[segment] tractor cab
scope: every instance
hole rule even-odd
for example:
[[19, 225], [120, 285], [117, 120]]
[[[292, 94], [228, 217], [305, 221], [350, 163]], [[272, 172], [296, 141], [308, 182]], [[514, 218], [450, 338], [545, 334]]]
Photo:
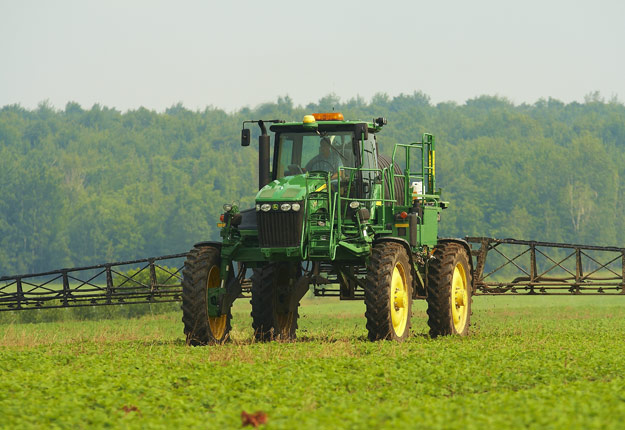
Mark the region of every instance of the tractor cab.
[[330, 181], [330, 192], [337, 192], [340, 187], [343, 196], [367, 198], [371, 197], [372, 183], [375, 179], [374, 170], [378, 168], [377, 161], [377, 147], [374, 133], [380, 130], [381, 124], [344, 121], [342, 113], [324, 113], [305, 116], [301, 123], [285, 123], [271, 126], [271, 130], [275, 132], [275, 144], [271, 179], [276, 180], [291, 176], [313, 173], [327, 174]]
[[[246, 121], [260, 125], [259, 148], [259, 190], [256, 196], [255, 211], [244, 211], [240, 231], [254, 228], [258, 242], [256, 246], [263, 259], [287, 258], [300, 259], [331, 259], [338, 252], [347, 252], [345, 248], [340, 246], [342, 238], [364, 241], [352, 257], [368, 251], [370, 239], [363, 238], [371, 231], [366, 225], [380, 204], [383, 175], [379, 165], [375, 135], [387, 121], [382, 118], [369, 122], [357, 121], [346, 121], [340, 112], [307, 114], [301, 122], [285, 122], [278, 120]], [[242, 146], [249, 145], [250, 132], [244, 128], [242, 135]], [[270, 129], [273, 133], [273, 153], [270, 149], [271, 141], [267, 131], [266, 123], [271, 123]]]

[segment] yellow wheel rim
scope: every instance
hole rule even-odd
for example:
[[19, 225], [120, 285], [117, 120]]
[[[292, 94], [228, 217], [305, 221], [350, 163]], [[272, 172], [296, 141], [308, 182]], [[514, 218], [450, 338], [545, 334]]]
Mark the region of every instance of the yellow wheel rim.
[[399, 262], [394, 266], [391, 282], [390, 300], [391, 318], [394, 332], [399, 338], [403, 335], [406, 329], [409, 317], [408, 313], [409, 297], [405, 274], [403, 266]]
[[467, 280], [464, 267], [460, 262], [454, 268], [451, 293], [451, 305], [454, 328], [460, 334], [464, 329], [466, 324], [468, 313], [468, 305], [469, 301], [467, 284]]
[[[208, 321], [211, 332], [213, 336], [216, 340], [220, 340], [224, 337], [226, 329], [227, 321], [227, 315], [222, 315], [218, 317], [213, 317], [209, 316]], [[221, 280], [220, 277], [220, 271], [219, 266], [215, 265], [210, 268], [207, 280], [207, 289], [214, 288], [219, 288]], [[208, 299], [208, 293], [207, 295], [207, 301]]]

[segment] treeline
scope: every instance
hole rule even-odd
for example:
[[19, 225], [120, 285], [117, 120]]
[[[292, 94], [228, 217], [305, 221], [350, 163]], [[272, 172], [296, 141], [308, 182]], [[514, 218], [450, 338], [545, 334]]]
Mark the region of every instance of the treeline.
[[593, 93], [582, 103], [565, 104], [555, 99], [541, 100], [532, 105], [515, 105], [503, 98], [484, 96], [469, 100], [465, 104], [447, 103], [432, 104], [427, 96], [419, 92], [392, 97], [379, 93], [368, 102], [360, 98], [343, 101], [331, 94], [308, 106], [295, 106], [289, 97], [229, 114], [215, 107], [193, 112], [179, 104], [159, 113], [142, 108], [124, 113], [97, 104], [87, 109], [70, 102], [60, 111], [44, 103], [32, 111], [13, 105], [0, 108], [0, 276], [185, 251], [196, 241], [218, 239], [217, 222], [223, 203], [234, 201], [251, 206], [257, 183], [257, 150], [239, 146], [241, 124], [244, 119], [274, 119], [300, 120], [306, 113], [337, 110], [348, 118], [369, 119], [384, 115], [389, 123], [378, 137], [383, 152], [390, 155], [393, 144], [419, 140], [422, 132], [433, 132], [437, 140], [437, 182], [452, 206], [442, 214], [441, 236], [479, 235], [625, 246], [625, 221], [623, 217], [625, 190], [625, 106], [617, 101], [605, 101]]

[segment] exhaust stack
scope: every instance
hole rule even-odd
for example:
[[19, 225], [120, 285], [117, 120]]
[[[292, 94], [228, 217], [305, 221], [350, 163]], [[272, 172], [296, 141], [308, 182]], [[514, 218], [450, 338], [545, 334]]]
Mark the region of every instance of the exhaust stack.
[[261, 133], [259, 136], [259, 166], [258, 170], [259, 178], [259, 190], [270, 182], [270, 137], [267, 133], [265, 123], [283, 123], [286, 121], [275, 119], [273, 120], [256, 120], [244, 121], [241, 136], [241, 146], [250, 146], [250, 130], [245, 128], [245, 123], [257, 123], [261, 129]]
[[259, 189], [260, 189], [270, 182], [270, 137], [267, 133], [267, 130], [263, 120], [259, 120], [258, 124], [261, 130], [261, 134], [259, 137], [259, 157], [258, 161]]

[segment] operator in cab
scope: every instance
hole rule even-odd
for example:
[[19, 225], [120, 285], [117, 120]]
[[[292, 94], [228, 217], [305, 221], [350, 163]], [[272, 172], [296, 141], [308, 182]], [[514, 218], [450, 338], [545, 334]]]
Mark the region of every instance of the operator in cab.
[[307, 171], [323, 171], [332, 173], [331, 179], [338, 179], [338, 171], [339, 167], [343, 166], [342, 162], [336, 151], [332, 147], [332, 143], [328, 137], [323, 137], [320, 142], [319, 150], [319, 154], [310, 160], [305, 167]]

